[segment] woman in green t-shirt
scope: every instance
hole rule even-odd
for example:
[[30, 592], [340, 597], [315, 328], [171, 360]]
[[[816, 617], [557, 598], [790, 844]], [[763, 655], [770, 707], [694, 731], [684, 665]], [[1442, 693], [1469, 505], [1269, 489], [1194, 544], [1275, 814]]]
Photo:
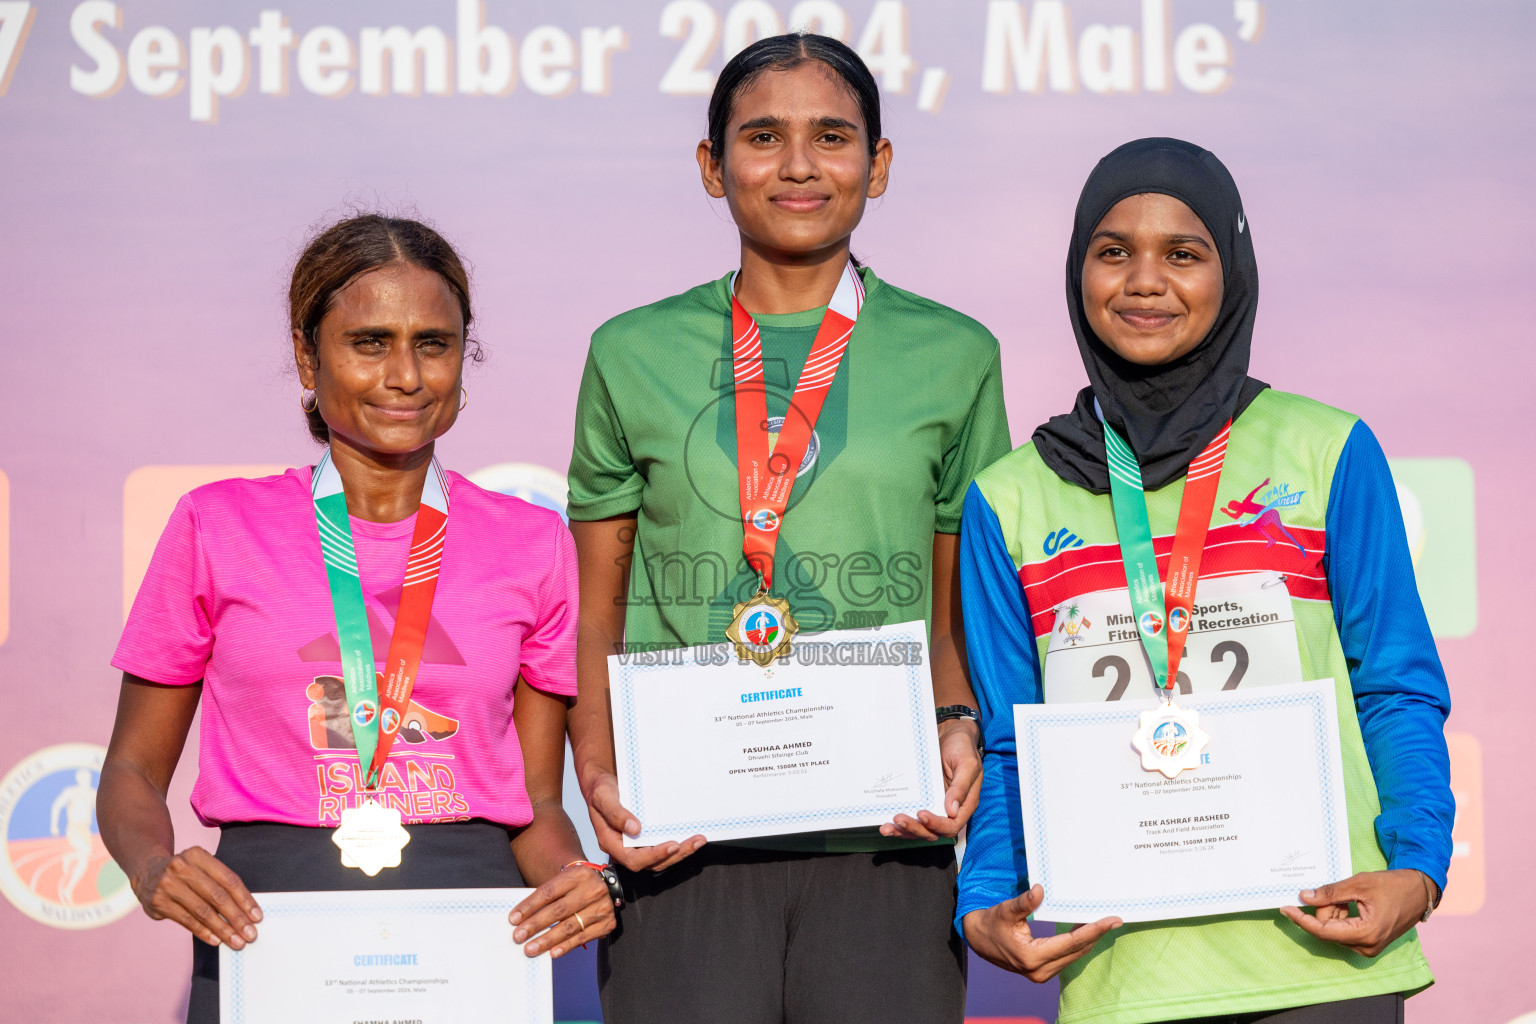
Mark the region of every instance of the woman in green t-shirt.
[[[617, 865], [629, 901], [618, 931], [601, 947], [599, 977], [609, 1021], [876, 1021], [898, 1012], [924, 1022], [961, 1021], [964, 1007], [964, 952], [952, 926], [955, 863], [952, 842], [974, 807], [979, 779], [974, 700], [965, 672], [954, 570], [962, 500], [973, 473], [1009, 450], [997, 341], [974, 320], [881, 281], [850, 257], [851, 236], [869, 200], [885, 192], [893, 150], [880, 133], [879, 96], [870, 71], [850, 48], [825, 36], [789, 35], [760, 40], [729, 61], [717, 82], [698, 159], [706, 192], [726, 200], [740, 234], [739, 272], [619, 316], [594, 333], [578, 402], [568, 505], [581, 566], [580, 697], [569, 718], [578, 775], [601, 844]], [[624, 848], [641, 823], [618, 799], [605, 658], [625, 643], [633, 650], [724, 642], [737, 611], [765, 582], [807, 633], [927, 621], [947, 815], [901, 815], [877, 829], [803, 834], [706, 846], [703, 835], [650, 847]], [[748, 433], [780, 440], [767, 468], [782, 478], [798, 460], [789, 496], [744, 549], [744, 479], [738, 475], [737, 380]], [[816, 340], [823, 321], [849, 327]]]

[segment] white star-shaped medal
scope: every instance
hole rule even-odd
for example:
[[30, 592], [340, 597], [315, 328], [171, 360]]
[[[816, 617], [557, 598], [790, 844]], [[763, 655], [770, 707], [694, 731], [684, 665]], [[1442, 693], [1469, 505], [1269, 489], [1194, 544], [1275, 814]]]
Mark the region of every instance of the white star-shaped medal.
[[1170, 701], [1140, 714], [1140, 726], [1132, 736], [1132, 745], [1140, 755], [1143, 770], [1161, 772], [1167, 779], [1174, 779], [1181, 771], [1197, 768], [1201, 762], [1201, 755], [1211, 738], [1199, 725], [1199, 712], [1180, 708]]
[[358, 868], [371, 878], [387, 867], [398, 867], [401, 862], [401, 852], [410, 840], [410, 834], [402, 825], [400, 811], [381, 805], [370, 797], [363, 805], [342, 811], [340, 826], [333, 832], [332, 840], [342, 851], [341, 861], [344, 867]]

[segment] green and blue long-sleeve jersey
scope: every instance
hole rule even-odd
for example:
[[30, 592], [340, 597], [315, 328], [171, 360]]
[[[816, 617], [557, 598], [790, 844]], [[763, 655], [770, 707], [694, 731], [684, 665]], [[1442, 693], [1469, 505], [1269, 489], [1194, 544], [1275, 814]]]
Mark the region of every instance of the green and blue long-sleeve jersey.
[[[1454, 811], [1443, 725], [1450, 706], [1448, 689], [1416, 588], [1394, 486], [1381, 448], [1367, 427], [1352, 416], [1297, 396], [1266, 390], [1234, 424], [1201, 577], [1250, 571], [1281, 572], [1291, 595], [1304, 678], [1334, 677], [1338, 690], [1353, 869], [1418, 868], [1444, 887]], [[1109, 495], [1096, 495], [1058, 479], [1027, 444], [980, 474], [967, 495], [962, 524], [960, 568], [968, 660], [981, 711], [986, 754], [982, 801], [970, 823], [956, 918], [1011, 898], [1028, 886], [1011, 705], [1043, 701], [1042, 666], [1057, 606], [1079, 594], [1125, 586]], [[1061, 1022], [1138, 1022], [1251, 1011], [1421, 988], [1433, 980], [1411, 931], [1374, 961], [1315, 940], [1271, 912], [1123, 926], [1063, 974]], [[1146, 496], [1163, 573], [1183, 488], [1180, 480]], [[1271, 516], [1233, 516], [1232, 511], [1251, 505], [1255, 492], [1283, 486], [1304, 496]]]

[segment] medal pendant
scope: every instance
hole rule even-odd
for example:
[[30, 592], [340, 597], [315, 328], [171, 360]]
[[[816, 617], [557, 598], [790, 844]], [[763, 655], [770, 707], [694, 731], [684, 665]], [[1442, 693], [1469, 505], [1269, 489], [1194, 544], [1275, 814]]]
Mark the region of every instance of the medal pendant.
[[344, 867], [358, 868], [371, 877], [376, 876], [383, 868], [400, 866], [402, 848], [410, 842], [410, 834], [402, 825], [399, 811], [382, 805], [370, 797], [361, 806], [343, 810], [341, 824], [333, 833], [332, 840], [341, 850], [341, 862]]
[[1174, 779], [1181, 771], [1197, 769], [1210, 737], [1199, 725], [1199, 712], [1180, 708], [1170, 700], [1156, 708], [1141, 712], [1139, 727], [1132, 737], [1132, 745], [1140, 755], [1143, 770], [1161, 772], [1167, 779]]
[[792, 639], [798, 631], [798, 624], [791, 613], [787, 601], [760, 592], [747, 601], [734, 606], [733, 619], [726, 632], [728, 639], [733, 642], [740, 657], [765, 667], [790, 653]]

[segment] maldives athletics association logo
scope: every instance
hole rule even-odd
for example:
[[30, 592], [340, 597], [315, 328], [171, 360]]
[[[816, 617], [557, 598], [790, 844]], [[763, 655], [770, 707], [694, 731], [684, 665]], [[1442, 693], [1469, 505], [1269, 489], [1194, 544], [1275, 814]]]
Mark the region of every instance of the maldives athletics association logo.
[[1160, 634], [1165, 626], [1162, 616], [1154, 611], [1145, 611], [1139, 618], [1138, 623], [1140, 631], [1148, 637], [1154, 637]]
[[139, 905], [126, 877], [107, 852], [99, 834], [95, 812], [96, 793], [106, 749], [93, 744], [73, 743], [43, 748], [14, 766], [0, 782], [0, 890], [17, 908], [38, 922], [62, 929], [86, 929], [106, 925], [130, 913]]
[[767, 650], [776, 645], [783, 626], [782, 619], [773, 609], [760, 608], [750, 613], [745, 622], [745, 638], [756, 649]]
[[799, 628], [785, 600], [759, 593], [748, 601], [737, 605], [733, 610], [733, 620], [727, 630], [727, 637], [735, 644], [739, 657], [766, 667], [774, 660], [788, 654], [793, 639]]
[[1170, 758], [1180, 756], [1189, 741], [1189, 732], [1180, 722], [1169, 720], [1159, 724], [1152, 730], [1152, 746], [1161, 756]]
[[751, 512], [747, 517], [747, 521], [755, 528], [764, 532], [772, 532], [778, 530], [780, 523], [780, 516], [771, 509], [763, 508]]

